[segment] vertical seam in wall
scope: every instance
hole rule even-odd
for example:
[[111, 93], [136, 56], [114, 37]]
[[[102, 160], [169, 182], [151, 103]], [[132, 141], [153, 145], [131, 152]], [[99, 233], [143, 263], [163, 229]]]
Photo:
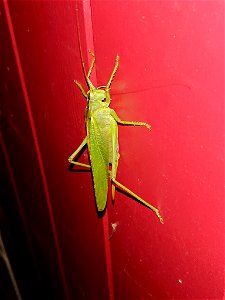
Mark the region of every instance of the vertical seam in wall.
[[105, 215], [103, 218], [103, 223], [104, 239], [105, 253], [106, 257], [107, 273], [108, 284], [109, 292], [109, 300], [113, 300], [115, 299], [114, 294], [113, 274], [112, 271], [112, 260], [110, 244], [109, 235], [109, 224], [108, 213], [106, 209]]
[[20, 216], [22, 220], [23, 228], [26, 238], [31, 256], [33, 260], [35, 270], [39, 281], [38, 283], [42, 282], [41, 281], [41, 278], [40, 273], [38, 269], [36, 261], [34, 258], [34, 253], [30, 238], [29, 233], [25, 219], [25, 216], [23, 208], [21, 204], [20, 198], [16, 182], [11, 164], [8, 154], [7, 149], [0, 131], [0, 141], [2, 148], [4, 158], [6, 162], [7, 170], [8, 168], [9, 175], [13, 190], [16, 200], [17, 207], [19, 211], [19, 216]]
[[[104, 244], [105, 252], [106, 264], [107, 274], [107, 278], [109, 294], [109, 300], [115, 300], [114, 293], [113, 275], [112, 268], [112, 260], [110, 244], [109, 237], [109, 225], [108, 214], [107, 209], [102, 220], [103, 224]], [[89, 49], [94, 52], [94, 41], [93, 26], [92, 19], [91, 0], [83, 0], [82, 3], [83, 8], [84, 26], [86, 43], [87, 47], [86, 51]], [[97, 80], [96, 69], [94, 69], [92, 73], [92, 78], [93, 78], [92, 82], [97, 85]], [[78, 38], [81, 39], [79, 29], [80, 29], [78, 17], [77, 15]], [[80, 45], [80, 51], [82, 51], [81, 44]], [[77, 9], [77, 14], [78, 12], [78, 7]], [[82, 54], [81, 52], [81, 56], [82, 58]]]
[[55, 244], [58, 262], [65, 294], [66, 299], [70, 299], [66, 280], [65, 275], [64, 269], [59, 243], [55, 222], [48, 188], [47, 181], [43, 164], [40, 148], [38, 141], [37, 134], [31, 109], [30, 102], [26, 85], [22, 66], [17, 45], [13, 26], [8, 3], [8, 0], [3, 1], [7, 21], [11, 39], [13, 49], [18, 70], [21, 86], [27, 110], [29, 120], [34, 141], [39, 166], [43, 184], [50, 220], [52, 228], [53, 236]]

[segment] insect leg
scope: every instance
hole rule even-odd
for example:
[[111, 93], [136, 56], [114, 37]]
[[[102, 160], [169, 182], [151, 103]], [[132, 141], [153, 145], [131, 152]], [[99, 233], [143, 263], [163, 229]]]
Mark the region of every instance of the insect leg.
[[75, 151], [68, 159], [68, 160], [71, 164], [75, 164], [76, 165], [86, 167], [90, 169], [91, 167], [91, 166], [87, 164], [81, 163], [74, 161], [74, 159], [82, 149], [87, 143], [87, 135], [80, 145]]
[[93, 52], [89, 50], [89, 54], [90, 53], [92, 57], [92, 61], [87, 75], [86, 76], [86, 80], [88, 85], [90, 89], [90, 90], [94, 90], [96, 89], [90, 79], [90, 76], [92, 72], [94, 66], [95, 60], [95, 56]]
[[80, 83], [76, 80], [73, 82], [78, 86], [82, 93], [85, 98], [89, 97], [87, 95], [87, 94], [84, 89], [82, 85], [80, 84], [82, 83]]
[[149, 129], [151, 129], [151, 127], [148, 123], [142, 122], [131, 121], [127, 121], [121, 120], [113, 109], [111, 109], [111, 113], [110, 113], [112, 117], [116, 120], [117, 123], [125, 125], [141, 126], [144, 126], [148, 128]]
[[113, 79], [117, 70], [119, 66], [119, 57], [117, 54], [116, 59], [115, 65], [109, 80], [107, 86], [106, 85], [106, 90], [109, 89]]
[[[111, 171], [111, 176], [112, 178], [116, 178], [118, 163], [119, 156], [118, 149], [118, 127], [116, 122], [114, 122], [111, 124], [112, 138], [112, 155], [111, 160], [112, 158], [111, 164], [112, 166]], [[112, 184], [112, 199], [114, 202], [115, 194], [115, 186], [116, 185]]]
[[144, 205], [151, 209], [157, 216], [162, 224], [164, 223], [163, 220], [162, 216], [161, 216], [159, 211], [158, 209], [147, 202], [140, 197], [125, 186], [117, 181], [116, 179], [112, 177], [111, 179], [114, 184], [119, 188], [136, 199]]
[[92, 61], [88, 72], [87, 77], [89, 78], [92, 72], [94, 65], [95, 61], [95, 57], [94, 53], [90, 50], [88, 50], [92, 57]]

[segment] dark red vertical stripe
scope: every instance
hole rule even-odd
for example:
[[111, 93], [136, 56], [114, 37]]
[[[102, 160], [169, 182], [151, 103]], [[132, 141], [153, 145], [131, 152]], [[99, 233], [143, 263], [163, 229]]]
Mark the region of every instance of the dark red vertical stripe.
[[109, 239], [109, 225], [107, 209], [104, 217], [103, 220], [104, 242], [106, 259], [107, 273], [107, 274], [109, 293], [109, 298], [110, 300], [114, 300], [115, 299], [114, 294], [113, 274], [112, 269], [112, 261], [110, 244]]
[[11, 17], [8, 2], [9, 1], [5, 0], [3, 2], [6, 14], [7, 21], [11, 39], [16, 62], [17, 66], [23, 94], [27, 110], [29, 120], [31, 128], [38, 160], [39, 165], [42, 178], [43, 186], [44, 188], [49, 215], [56, 249], [60, 272], [64, 288], [65, 298], [69, 300], [70, 299], [66, 279], [64, 269], [59, 243], [53, 212], [46, 178], [40, 149], [39, 145], [35, 126], [31, 108], [28, 94], [24, 76], [23, 69], [21, 63], [18, 49], [15, 36]]
[[[33, 249], [31, 243], [30, 237], [27, 229], [27, 225], [25, 219], [24, 211], [22, 206], [21, 203], [19, 194], [16, 182], [11, 164], [6, 147], [6, 146], [4, 142], [3, 137], [0, 132], [0, 141], [2, 148], [3, 153], [6, 163], [9, 174], [14, 193], [15, 193], [16, 202], [19, 212], [19, 214], [22, 220], [23, 224], [23, 230], [24, 230], [28, 245], [29, 245], [29, 249], [32, 257], [34, 257]], [[39, 272], [38, 275], [39, 276], [40, 276]], [[33, 261], [35, 262], [34, 258]]]
[[[110, 244], [109, 237], [109, 226], [108, 215], [107, 210], [103, 218], [103, 224], [104, 242], [105, 254], [106, 262], [107, 274], [107, 278], [109, 293], [109, 299], [111, 300], [115, 300], [114, 293], [113, 275], [112, 270], [112, 261]], [[93, 27], [92, 22], [92, 18], [91, 5], [90, 0], [86, 1], [88, 0], [82, 2], [83, 6], [82, 5], [84, 20], [84, 33], [86, 40], [86, 46], [87, 48], [83, 51], [87, 52], [88, 49], [94, 51]], [[97, 78], [95, 68], [92, 73], [92, 81], [97, 87]], [[79, 18], [77, 15], [78, 37], [80, 40], [81, 36], [79, 21]], [[82, 46], [80, 42], [80, 51], [82, 51]], [[77, 6], [77, 11], [79, 14], [79, 9]], [[82, 53], [81, 52], [81, 57], [83, 57]], [[90, 57], [88, 54], [88, 60]], [[89, 64], [90, 64], [90, 60], [89, 59]]]

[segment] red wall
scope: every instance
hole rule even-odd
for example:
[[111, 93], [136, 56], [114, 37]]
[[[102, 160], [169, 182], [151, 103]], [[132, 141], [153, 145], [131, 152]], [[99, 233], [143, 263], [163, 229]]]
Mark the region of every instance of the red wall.
[[[223, 147], [224, 57], [224, 3], [220, 1], [63, 1], [3, 1], [2, 18], [4, 26], [4, 83], [2, 109], [4, 150], [18, 194], [20, 212], [37, 268], [43, 283], [43, 291], [47, 289], [53, 299], [122, 299], [181, 298], [222, 299], [224, 290], [224, 191]], [[69, 168], [67, 158], [78, 146], [85, 135], [83, 116], [86, 101], [73, 83], [74, 78], [84, 83], [78, 42], [87, 63], [87, 49], [95, 50], [96, 58], [96, 78], [98, 85], [106, 84], [118, 52], [121, 62], [112, 86], [112, 106], [122, 119], [146, 121], [152, 125], [151, 133], [144, 128], [119, 126], [121, 160], [117, 179], [152, 204], [160, 208], [165, 221], [163, 226], [152, 212], [124, 194], [117, 192], [114, 207], [109, 200], [107, 213], [102, 219], [97, 217], [90, 171], [82, 172]], [[117, 228], [112, 239], [108, 240], [112, 223], [117, 223]]]

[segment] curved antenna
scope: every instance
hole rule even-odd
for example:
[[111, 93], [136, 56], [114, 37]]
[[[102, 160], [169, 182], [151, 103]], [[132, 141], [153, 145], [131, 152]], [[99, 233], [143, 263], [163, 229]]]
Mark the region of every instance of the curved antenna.
[[85, 77], [85, 79], [87, 75], [84, 67], [84, 62], [82, 53], [81, 44], [80, 30], [80, 26], [78, 16], [78, 9], [76, 9], [76, 16], [77, 26], [77, 30], [79, 45], [80, 58], [81, 58], [83, 72]]
[[92, 83], [89, 78], [93, 69], [95, 61], [95, 57], [94, 53], [90, 50], [87, 51], [91, 54], [92, 58], [93, 56], [92, 61], [87, 75], [85, 68], [81, 46], [80, 26], [78, 16], [78, 10], [76, 10], [77, 28], [78, 37], [79, 45], [80, 58], [81, 58], [83, 72], [87, 83], [89, 87], [91, 90], [95, 89], [94, 85]]

